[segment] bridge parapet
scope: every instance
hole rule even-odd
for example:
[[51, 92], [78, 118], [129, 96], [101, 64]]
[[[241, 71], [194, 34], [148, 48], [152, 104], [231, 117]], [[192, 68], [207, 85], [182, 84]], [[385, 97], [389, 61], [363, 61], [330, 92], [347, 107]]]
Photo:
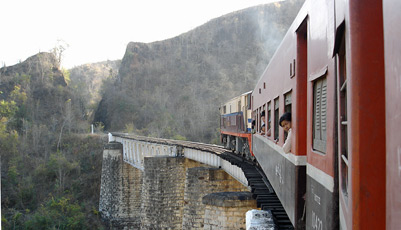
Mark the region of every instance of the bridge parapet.
[[217, 168], [221, 168], [245, 186], [249, 188], [248, 181], [241, 168], [221, 158], [220, 155], [228, 150], [226, 150], [220, 146], [187, 141], [172, 140], [157, 138], [137, 136], [135, 135], [123, 133], [109, 133], [109, 142], [120, 142], [123, 146], [123, 161], [143, 171], [144, 169], [143, 163], [145, 157], [169, 156], [174, 157], [184, 156], [189, 159], [212, 166]]
[[145, 157], [170, 156], [174, 157], [177, 156], [177, 147], [173, 145], [168, 145], [161, 143], [150, 142], [142, 140], [137, 140], [134, 136], [130, 135], [122, 134], [114, 134], [109, 133], [109, 142], [120, 142], [123, 146], [123, 161], [143, 171], [144, 169], [143, 163]]

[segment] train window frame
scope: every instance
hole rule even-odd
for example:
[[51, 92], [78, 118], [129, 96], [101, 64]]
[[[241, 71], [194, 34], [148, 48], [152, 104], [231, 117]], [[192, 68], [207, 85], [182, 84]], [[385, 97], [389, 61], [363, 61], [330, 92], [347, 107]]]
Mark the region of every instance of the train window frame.
[[292, 89], [287, 92], [283, 94], [284, 98], [284, 113], [288, 112], [292, 113]]
[[279, 97], [277, 97], [273, 100], [274, 102], [274, 140], [279, 140], [279, 122], [280, 106], [279, 107], [280, 102]]
[[[288, 91], [287, 93], [283, 94], [284, 98], [284, 113], [287, 113], [288, 112], [292, 114], [292, 90]], [[284, 132], [284, 140], [286, 140], [288, 135], [288, 133], [286, 132]]]
[[259, 131], [261, 134], [261, 125], [262, 127], [261, 118], [261, 107], [258, 108], [259, 120]]
[[[326, 73], [313, 81], [313, 110], [312, 114], [313, 118], [312, 127], [312, 146], [313, 150], [322, 154], [326, 155], [327, 145], [327, 71]], [[321, 116], [323, 112], [324, 116]], [[322, 130], [324, 126], [324, 131]], [[316, 112], [319, 110], [319, 113]], [[324, 125], [323, 127], [322, 122]]]
[[271, 102], [270, 100], [267, 104], [267, 130], [271, 129]]
[[349, 178], [350, 172], [350, 168], [348, 159], [352, 153], [349, 152], [348, 139], [348, 117], [347, 100], [348, 96], [347, 89], [347, 75], [345, 40], [345, 22], [343, 21], [337, 29], [336, 36], [335, 47], [333, 52], [333, 56], [336, 56], [337, 62], [337, 73], [338, 71], [337, 79], [337, 83], [339, 86], [337, 90], [338, 112], [338, 137], [339, 165], [339, 173], [340, 181], [339, 188], [343, 196], [345, 202], [348, 203], [348, 201], [350, 190]]

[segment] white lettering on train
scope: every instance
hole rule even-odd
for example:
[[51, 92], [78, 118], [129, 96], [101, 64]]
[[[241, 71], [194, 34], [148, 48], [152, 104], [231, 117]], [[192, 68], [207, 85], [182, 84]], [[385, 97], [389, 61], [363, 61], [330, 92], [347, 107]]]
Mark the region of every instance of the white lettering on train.
[[282, 178], [281, 164], [277, 164], [275, 167], [275, 173], [279, 180], [280, 185], [281, 184], [284, 184], [283, 177]]
[[321, 200], [320, 196], [316, 195], [316, 193], [314, 191], [314, 187], [312, 184], [311, 188], [311, 192], [313, 196], [314, 201], [318, 204], [320, 205], [321, 204]]
[[312, 211], [312, 227], [313, 229], [322, 230], [322, 228], [323, 224], [321, 219], [313, 212], [315, 211]]

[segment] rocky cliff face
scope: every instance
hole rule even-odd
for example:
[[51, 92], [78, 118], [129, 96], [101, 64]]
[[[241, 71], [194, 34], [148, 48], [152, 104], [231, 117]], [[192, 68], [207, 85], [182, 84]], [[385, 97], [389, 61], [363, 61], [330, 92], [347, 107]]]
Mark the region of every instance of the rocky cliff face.
[[59, 68], [59, 63], [56, 57], [50, 53], [38, 53], [21, 63], [8, 67], [4, 67], [0, 69], [0, 99], [10, 103], [13, 105], [14, 114], [7, 124], [8, 129], [12, 129], [23, 135], [27, 144], [32, 146], [31, 151], [36, 154], [40, 153], [45, 154], [50, 151], [48, 144], [59, 137], [53, 133], [76, 131], [89, 128], [82, 124], [84, 117], [84, 111], [80, 106], [80, 99], [75, 95], [73, 90], [68, 85], [68, 74]]
[[61, 72], [59, 68], [59, 64], [56, 58], [53, 54], [49, 53], [42, 52], [30, 57], [23, 62], [9, 67], [4, 67], [0, 69], [0, 88], [3, 93], [2, 98], [6, 98], [10, 92], [14, 89], [14, 85], [23, 84], [23, 87], [38, 88], [42, 87], [59, 86], [66, 87], [67, 83], [62, 72]]
[[86, 114], [88, 115], [88, 119], [93, 120], [93, 113], [101, 99], [102, 92], [102, 88], [103, 84], [109, 82], [114, 81], [117, 75], [121, 64], [121, 60], [116, 60], [114, 61], [106, 61], [102, 62], [85, 64], [80, 66], [75, 67], [69, 70], [71, 82], [69, 87], [73, 88], [76, 93], [79, 94], [82, 99], [83, 106], [86, 110]]
[[252, 89], [296, 15], [304, 0], [290, 0], [283, 2], [258, 6], [229, 14], [211, 21], [191, 31], [171, 39], [147, 44], [131, 42], [128, 46], [120, 67], [119, 74], [115, 82], [107, 87], [94, 119], [104, 123], [108, 130], [123, 130], [131, 126], [138, 134], [170, 138], [184, 136], [188, 139], [209, 142], [217, 139], [219, 119], [218, 107], [224, 101]]

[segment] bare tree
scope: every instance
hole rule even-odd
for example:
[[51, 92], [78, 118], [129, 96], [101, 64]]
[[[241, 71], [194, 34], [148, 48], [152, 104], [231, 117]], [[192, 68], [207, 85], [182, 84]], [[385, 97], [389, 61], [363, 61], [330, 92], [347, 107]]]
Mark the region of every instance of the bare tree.
[[59, 64], [60, 65], [62, 60], [64, 51], [69, 47], [69, 44], [63, 40], [62, 39], [58, 39], [55, 47], [51, 50], [50, 50], [55, 56], [56, 57]]

